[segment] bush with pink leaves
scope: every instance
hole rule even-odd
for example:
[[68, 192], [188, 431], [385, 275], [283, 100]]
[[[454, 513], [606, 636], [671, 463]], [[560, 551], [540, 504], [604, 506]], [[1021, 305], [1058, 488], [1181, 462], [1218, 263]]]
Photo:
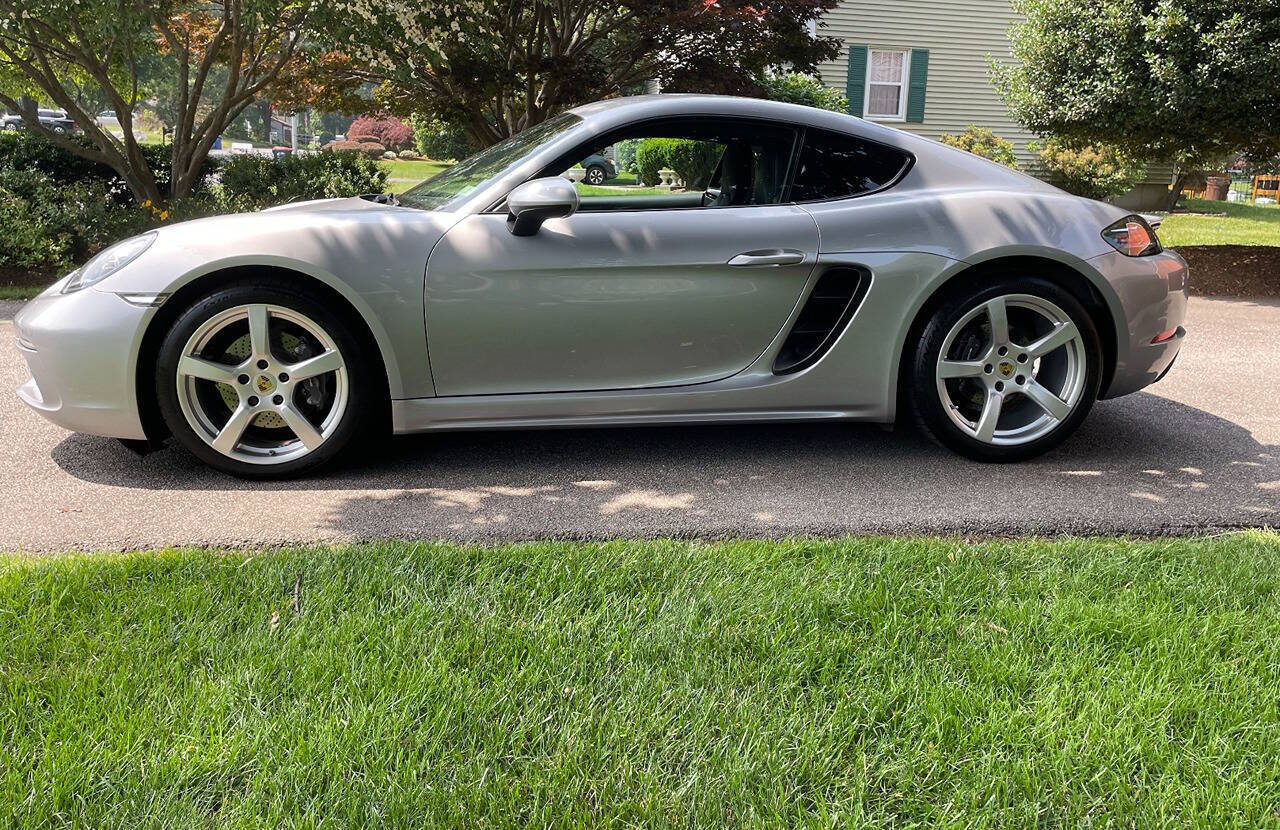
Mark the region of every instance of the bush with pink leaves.
[[410, 147], [413, 141], [413, 131], [404, 121], [394, 117], [361, 116], [352, 123], [346, 134], [347, 139], [356, 141], [366, 138], [374, 139], [388, 149], [397, 151]]

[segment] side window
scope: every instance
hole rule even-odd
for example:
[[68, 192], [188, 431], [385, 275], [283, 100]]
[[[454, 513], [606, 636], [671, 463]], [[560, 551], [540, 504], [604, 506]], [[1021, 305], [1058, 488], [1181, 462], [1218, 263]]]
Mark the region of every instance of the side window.
[[808, 202], [841, 199], [880, 189], [894, 180], [909, 163], [909, 157], [898, 150], [851, 136], [811, 128], [807, 133], [798, 163], [790, 197], [792, 202]]
[[700, 208], [779, 204], [784, 196], [788, 169], [795, 142], [794, 129], [742, 121], [707, 119], [673, 119], [634, 127], [600, 139], [604, 143], [578, 150], [578, 159], [560, 174], [575, 182], [581, 198], [580, 211]]

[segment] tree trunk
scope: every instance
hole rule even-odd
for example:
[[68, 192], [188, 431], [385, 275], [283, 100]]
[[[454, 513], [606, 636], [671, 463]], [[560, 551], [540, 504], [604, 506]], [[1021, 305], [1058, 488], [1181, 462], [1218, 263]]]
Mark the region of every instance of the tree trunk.
[[1187, 178], [1187, 174], [1180, 170], [1175, 175], [1174, 181], [1166, 201], [1165, 210], [1171, 212], [1176, 209], [1177, 203], [1181, 195], [1182, 188]]

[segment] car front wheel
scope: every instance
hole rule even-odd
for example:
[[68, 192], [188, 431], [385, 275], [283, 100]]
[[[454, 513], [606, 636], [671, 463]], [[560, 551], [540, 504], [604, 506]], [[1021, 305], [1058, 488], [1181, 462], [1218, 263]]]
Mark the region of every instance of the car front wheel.
[[361, 349], [347, 321], [319, 302], [287, 287], [243, 284], [218, 290], [191, 305], [178, 319], [161, 344], [156, 381], [161, 414], [174, 437], [201, 460], [222, 471], [247, 478], [281, 478], [313, 470], [337, 456], [360, 430], [363, 415], [377, 410], [372, 370], [360, 357]]
[[910, 397], [918, 423], [937, 441], [960, 454], [980, 461], [1015, 461], [1037, 456], [1065, 440], [1083, 421], [1099, 393], [1102, 358], [1099, 337], [1089, 314], [1071, 294], [1051, 282], [1025, 277], [955, 294], [935, 309], [924, 327], [911, 364]]
[[587, 182], [592, 185], [601, 185], [607, 180], [607, 176], [606, 172], [602, 167], [596, 166], [592, 166], [586, 172], [585, 177]]

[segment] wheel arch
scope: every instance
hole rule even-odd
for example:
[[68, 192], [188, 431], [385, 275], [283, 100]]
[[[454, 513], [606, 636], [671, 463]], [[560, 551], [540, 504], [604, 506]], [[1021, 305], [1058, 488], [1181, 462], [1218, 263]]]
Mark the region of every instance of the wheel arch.
[[929, 317], [940, 303], [957, 291], [974, 289], [1011, 276], [1040, 277], [1050, 281], [1072, 294], [1088, 312], [1098, 332], [1103, 352], [1102, 382], [1100, 388], [1104, 390], [1109, 387], [1116, 368], [1118, 351], [1124, 332], [1119, 300], [1104, 278], [1082, 261], [1071, 262], [1037, 253], [996, 254], [981, 260], [958, 261], [925, 296], [916, 309], [902, 339], [894, 375], [896, 396], [891, 403], [896, 411], [903, 408], [909, 362], [907, 358], [911, 344], [917, 340]]
[[135, 370], [135, 391], [139, 413], [144, 432], [150, 441], [155, 442], [168, 436], [155, 395], [146, 393], [155, 388], [155, 374], [160, 347], [165, 336], [179, 316], [199, 298], [223, 286], [248, 279], [271, 279], [313, 291], [346, 319], [355, 335], [377, 363], [376, 377], [381, 381], [381, 398], [387, 402], [379, 419], [389, 433], [391, 429], [390, 401], [393, 389], [397, 388], [394, 358], [383, 334], [375, 331], [350, 297], [329, 282], [309, 273], [282, 265], [259, 264], [224, 264], [192, 275], [172, 291], [147, 324], [140, 343]]

